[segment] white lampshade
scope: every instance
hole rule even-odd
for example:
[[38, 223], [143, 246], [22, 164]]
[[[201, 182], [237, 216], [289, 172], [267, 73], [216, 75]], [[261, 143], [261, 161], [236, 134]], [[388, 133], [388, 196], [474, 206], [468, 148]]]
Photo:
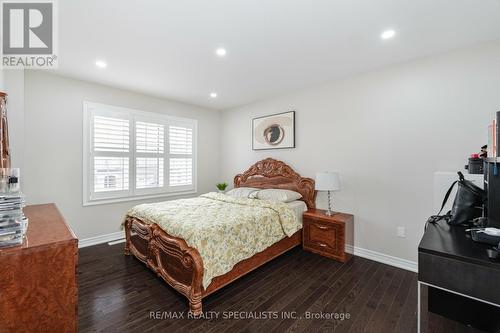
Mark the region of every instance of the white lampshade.
[[331, 191], [340, 190], [341, 187], [339, 173], [337, 172], [317, 172], [316, 175], [315, 185], [315, 189], [319, 191]]

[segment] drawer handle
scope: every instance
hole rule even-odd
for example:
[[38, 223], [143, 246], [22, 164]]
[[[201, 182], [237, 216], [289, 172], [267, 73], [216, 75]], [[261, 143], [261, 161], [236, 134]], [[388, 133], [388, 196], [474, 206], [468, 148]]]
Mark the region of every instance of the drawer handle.
[[327, 230], [330, 228], [328, 227], [319, 225], [316, 227], [322, 230]]
[[327, 244], [320, 242], [317, 244], [321, 247], [326, 247], [327, 245]]

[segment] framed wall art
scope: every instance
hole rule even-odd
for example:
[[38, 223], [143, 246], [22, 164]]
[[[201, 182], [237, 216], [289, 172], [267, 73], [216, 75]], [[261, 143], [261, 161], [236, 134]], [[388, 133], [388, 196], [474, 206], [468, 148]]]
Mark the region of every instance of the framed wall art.
[[295, 111], [286, 112], [252, 119], [252, 149], [255, 150], [276, 149], [295, 148]]

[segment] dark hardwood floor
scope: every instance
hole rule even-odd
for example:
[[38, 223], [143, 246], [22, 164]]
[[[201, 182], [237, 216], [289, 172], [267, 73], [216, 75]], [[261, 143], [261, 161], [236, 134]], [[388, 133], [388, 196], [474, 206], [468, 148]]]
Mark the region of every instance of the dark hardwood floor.
[[[135, 258], [122, 255], [124, 244], [112, 245], [104, 244], [81, 249], [79, 255], [79, 332], [152, 332], [156, 331], [181, 332], [375, 332], [416, 332], [416, 315], [417, 301], [416, 274], [411, 272], [358, 257], [344, 264], [295, 248], [205, 299], [203, 303], [204, 319], [187, 319], [187, 304], [185, 298], [168, 286]], [[456, 323], [434, 315], [430, 319], [429, 328], [431, 332], [459, 332], [468, 330]], [[316, 318], [322, 315], [333, 316], [337, 313], [337, 318]], [[184, 319], [171, 318], [183, 315]]]

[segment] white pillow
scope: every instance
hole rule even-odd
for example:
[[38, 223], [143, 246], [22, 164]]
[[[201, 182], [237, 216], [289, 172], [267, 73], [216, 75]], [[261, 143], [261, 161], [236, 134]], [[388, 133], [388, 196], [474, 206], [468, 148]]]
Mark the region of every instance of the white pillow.
[[239, 187], [231, 190], [225, 193], [227, 195], [237, 198], [253, 198], [252, 193], [258, 192], [259, 190], [258, 188], [244, 187]]
[[294, 201], [299, 200], [303, 196], [299, 193], [294, 191], [281, 189], [264, 189], [256, 192], [255, 197], [261, 200], [267, 200], [283, 202], [285, 203]]

